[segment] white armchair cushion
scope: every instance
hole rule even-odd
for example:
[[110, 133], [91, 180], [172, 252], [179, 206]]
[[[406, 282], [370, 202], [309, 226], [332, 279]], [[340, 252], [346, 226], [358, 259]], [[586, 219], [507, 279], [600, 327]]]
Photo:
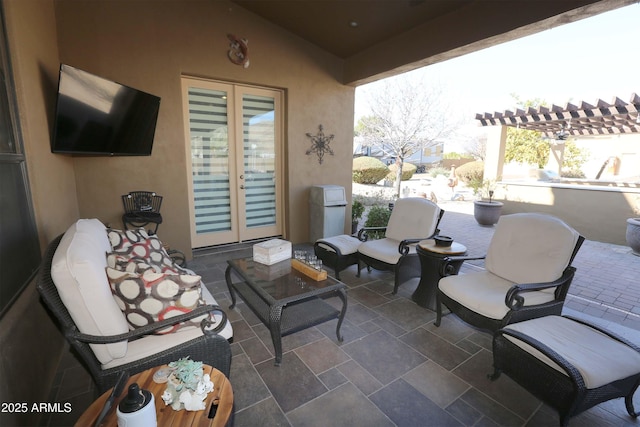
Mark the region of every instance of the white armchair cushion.
[[[636, 374], [640, 371], [640, 354], [626, 345], [617, 341], [602, 333], [573, 320], [558, 316], [546, 316], [540, 318], [512, 324], [505, 328], [520, 332], [543, 343], [563, 357], [580, 372], [588, 389], [593, 389]], [[565, 371], [551, 359], [521, 340], [505, 334], [507, 339], [548, 365], [566, 375]]]
[[[52, 260], [51, 275], [62, 301], [81, 332], [94, 335], [114, 335], [128, 332], [129, 328], [123, 315], [112, 295], [105, 272], [107, 264], [106, 255], [111, 249], [104, 225], [96, 219], [80, 219], [69, 228], [63, 237]], [[115, 358], [123, 357], [127, 352], [127, 341], [110, 344], [90, 344], [97, 359], [102, 363], [107, 363]]]
[[417, 238], [422, 239], [430, 237], [435, 231], [438, 223], [440, 210], [438, 205], [424, 198], [415, 197], [396, 200], [393, 211], [388, 223], [385, 237], [399, 241], [411, 238]]
[[486, 269], [494, 274], [514, 283], [526, 283], [549, 282], [560, 278], [564, 270], [568, 266], [574, 249], [579, 237], [578, 233], [559, 219], [549, 215], [533, 213], [522, 213], [502, 216], [499, 221], [489, 246], [485, 262]]
[[[397, 264], [401, 257], [399, 250], [400, 241], [389, 238], [383, 238], [383, 239], [368, 241], [361, 243], [357, 250], [362, 254], [381, 261], [391, 265]], [[415, 245], [409, 245], [409, 254], [415, 254], [416, 252]]]
[[[438, 286], [441, 292], [471, 310], [485, 317], [498, 320], [503, 319], [510, 309], [505, 303], [505, 295], [514, 283], [486, 271], [480, 271], [466, 274], [454, 275], [440, 279]], [[539, 291], [522, 293], [525, 299], [524, 306], [539, 304], [552, 301], [555, 296], [551, 293]]]

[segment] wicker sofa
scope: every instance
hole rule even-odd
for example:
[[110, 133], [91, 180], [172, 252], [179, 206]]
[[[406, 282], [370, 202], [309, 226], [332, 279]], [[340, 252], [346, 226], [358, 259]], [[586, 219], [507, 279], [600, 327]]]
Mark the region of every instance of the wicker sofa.
[[[233, 337], [233, 331], [224, 311], [219, 306], [204, 285], [199, 284], [197, 291], [202, 293], [196, 308], [183, 314], [174, 315], [179, 309], [156, 321], [133, 328], [128, 320], [130, 312], [126, 315], [121, 301], [117, 301], [112, 292], [113, 283], [107, 276], [108, 267], [107, 255], [114, 251], [105, 226], [96, 219], [80, 219], [63, 234], [50, 243], [44, 256], [37, 281], [37, 287], [45, 304], [102, 392], [114, 385], [121, 371], [126, 370], [131, 375], [187, 356], [215, 367], [228, 376], [230, 371], [231, 353], [229, 342]], [[166, 278], [168, 287], [178, 288], [169, 282], [179, 276], [190, 282], [196, 282], [199, 278], [189, 271], [183, 271], [179, 274], [165, 272], [171, 266], [161, 266], [164, 271], [153, 276]], [[171, 333], [166, 332], [195, 319], [199, 320], [199, 326], [186, 327]], [[134, 277], [134, 273], [123, 273], [128, 278]], [[136, 281], [129, 280], [128, 285]]]

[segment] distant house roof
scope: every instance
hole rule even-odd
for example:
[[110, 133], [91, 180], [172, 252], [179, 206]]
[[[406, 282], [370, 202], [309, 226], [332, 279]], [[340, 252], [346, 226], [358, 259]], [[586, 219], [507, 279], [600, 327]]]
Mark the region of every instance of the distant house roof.
[[538, 131], [549, 137], [557, 139], [565, 139], [568, 135], [578, 136], [640, 133], [640, 96], [633, 92], [630, 102], [626, 102], [616, 96], [610, 104], [598, 98], [594, 105], [583, 101], [577, 104], [567, 103], [565, 107], [554, 105], [550, 107], [529, 108], [526, 110], [518, 109], [514, 112], [507, 110], [503, 112], [476, 114], [476, 118], [482, 126], [503, 125]]

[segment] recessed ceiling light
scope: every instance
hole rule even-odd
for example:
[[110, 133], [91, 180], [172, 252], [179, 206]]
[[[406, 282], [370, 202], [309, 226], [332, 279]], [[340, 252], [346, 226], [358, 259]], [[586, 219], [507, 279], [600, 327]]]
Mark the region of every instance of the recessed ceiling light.
[[356, 21], [353, 20], [349, 22], [349, 26], [353, 28], [354, 28], [358, 27], [359, 23]]

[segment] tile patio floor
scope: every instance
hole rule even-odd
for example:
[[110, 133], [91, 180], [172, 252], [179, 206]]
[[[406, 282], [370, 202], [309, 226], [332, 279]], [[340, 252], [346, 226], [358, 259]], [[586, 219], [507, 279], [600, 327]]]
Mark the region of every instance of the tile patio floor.
[[[491, 336], [466, 326], [453, 315], [445, 316], [440, 329], [432, 325], [436, 314], [413, 303], [410, 298], [418, 280], [405, 283], [396, 296], [391, 295], [393, 277], [388, 273], [363, 271], [362, 278], [355, 278], [356, 267], [352, 266], [340, 276], [348, 286], [349, 304], [343, 329], [344, 343], [338, 343], [335, 334], [336, 320], [283, 338], [284, 357], [281, 367], [273, 367], [273, 349], [268, 331], [242, 301], [228, 313], [234, 327], [233, 357], [231, 375], [235, 398], [235, 426], [497, 426], [558, 426], [557, 414], [503, 374], [495, 383], [485, 378], [492, 370]], [[566, 312], [603, 323], [636, 343], [640, 343], [640, 258], [631, 255], [626, 247], [586, 241], [575, 260], [577, 271], [566, 305]], [[42, 421], [44, 426], [71, 425], [94, 398], [95, 390], [88, 375], [69, 352], [62, 360], [56, 385], [51, 392], [51, 401], [71, 401], [73, 413]], [[441, 223], [441, 230], [467, 246], [470, 254], [484, 253], [494, 228], [478, 226], [464, 204], [442, 203], [447, 212]], [[230, 302], [224, 278], [225, 258], [251, 255], [250, 249], [232, 253], [198, 254], [188, 266], [204, 277], [205, 283], [222, 307], [228, 307]], [[572, 426], [640, 426], [640, 421], [627, 416], [623, 400], [617, 399], [600, 405], [572, 419]], [[640, 409], [640, 393], [635, 394], [636, 409]]]

